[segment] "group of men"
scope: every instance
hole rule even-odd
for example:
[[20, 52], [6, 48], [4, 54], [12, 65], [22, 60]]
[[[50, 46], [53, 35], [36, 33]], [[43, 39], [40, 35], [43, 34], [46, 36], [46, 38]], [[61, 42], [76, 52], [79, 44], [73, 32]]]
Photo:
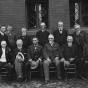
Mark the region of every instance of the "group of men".
[[83, 79], [82, 75], [83, 73], [84, 66], [88, 67], [86, 64], [86, 63], [88, 64], [87, 59], [88, 53], [88, 44], [87, 46], [88, 40], [87, 33], [81, 30], [81, 28], [79, 24], [77, 24], [73, 27], [75, 27], [75, 32], [71, 35], [68, 34], [67, 29], [66, 31], [63, 27], [63, 22], [59, 21], [61, 22], [58, 22], [58, 28], [55, 30], [54, 30], [53, 34], [50, 34], [49, 31], [47, 31], [45, 27], [46, 27], [45, 23], [43, 22], [40, 24], [41, 28], [36, 34], [36, 36], [31, 39], [31, 37], [27, 35], [27, 31], [26, 28], [22, 28], [22, 33], [17, 39], [16, 36], [13, 32], [12, 34], [12, 26], [9, 25], [7, 28], [8, 32], [6, 34], [5, 31], [6, 27], [3, 25], [1, 26], [0, 33], [0, 69], [3, 67], [6, 67], [9, 71], [10, 76], [14, 69], [16, 72], [17, 78], [18, 80], [23, 79], [22, 68], [23, 66], [21, 65], [24, 65], [24, 75], [25, 81], [28, 81], [29, 79], [29, 74], [31, 70], [37, 68], [38, 65], [39, 67], [41, 79], [42, 81], [43, 79], [43, 74], [44, 76], [45, 83], [48, 83], [49, 81], [49, 67], [51, 63], [54, 63], [56, 65], [57, 71], [57, 76], [58, 80], [62, 80], [60, 79], [66, 80], [67, 78], [67, 67], [72, 63], [76, 64], [77, 68], [77, 77], [81, 79]]

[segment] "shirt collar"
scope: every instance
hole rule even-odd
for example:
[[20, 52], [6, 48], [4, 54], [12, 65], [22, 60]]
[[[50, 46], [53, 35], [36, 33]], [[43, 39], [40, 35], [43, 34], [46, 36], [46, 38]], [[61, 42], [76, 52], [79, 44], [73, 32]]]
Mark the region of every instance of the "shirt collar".
[[1, 35], [4, 35], [4, 33], [0, 31]]

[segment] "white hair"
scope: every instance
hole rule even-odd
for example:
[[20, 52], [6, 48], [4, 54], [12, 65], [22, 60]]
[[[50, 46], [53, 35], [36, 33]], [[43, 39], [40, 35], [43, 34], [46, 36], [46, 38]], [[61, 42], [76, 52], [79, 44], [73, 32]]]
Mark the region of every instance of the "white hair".
[[1, 45], [4, 44], [6, 44], [6, 41], [1, 41]]
[[73, 37], [71, 36], [67, 36], [67, 40], [70, 39], [73, 41]]
[[45, 23], [43, 21], [40, 25], [43, 26], [41, 25], [45, 25]]
[[81, 25], [77, 24], [73, 26], [76, 28], [80, 28], [80, 26]]
[[25, 28], [26, 27], [22, 28], [22, 32], [24, 30], [28, 30]]
[[54, 38], [53, 34], [51, 34], [47, 37], [49, 38], [53, 38], [54, 40]]
[[16, 42], [16, 44], [22, 43], [23, 45], [23, 41], [20, 39], [19, 38]]
[[63, 23], [64, 22], [60, 21], [59, 20], [58, 25], [61, 24], [63, 25]]

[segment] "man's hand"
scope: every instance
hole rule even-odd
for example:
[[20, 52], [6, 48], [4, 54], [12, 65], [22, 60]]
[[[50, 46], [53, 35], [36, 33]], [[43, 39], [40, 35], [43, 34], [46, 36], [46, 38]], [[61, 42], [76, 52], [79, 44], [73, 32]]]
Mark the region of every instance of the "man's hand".
[[74, 59], [75, 58], [70, 58], [70, 62], [72, 62]]
[[41, 58], [38, 58], [39, 61], [41, 61]]
[[64, 62], [66, 60], [63, 58], [62, 57], [61, 62]]
[[51, 61], [48, 57], [47, 60], [50, 64], [51, 62]]
[[55, 60], [59, 60], [59, 57], [56, 57]]
[[29, 59], [30, 62], [32, 62], [32, 59]]

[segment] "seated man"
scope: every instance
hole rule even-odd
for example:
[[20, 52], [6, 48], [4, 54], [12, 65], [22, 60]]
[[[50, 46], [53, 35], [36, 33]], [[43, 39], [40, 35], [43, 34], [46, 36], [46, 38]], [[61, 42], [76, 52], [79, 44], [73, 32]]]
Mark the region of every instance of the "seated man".
[[11, 55], [11, 50], [7, 47], [5, 46], [7, 45], [6, 42], [7, 41], [3, 41], [1, 42], [0, 55], [0, 69], [3, 67], [7, 68], [9, 72], [9, 78], [12, 73], [13, 69], [13, 65], [11, 65], [12, 60]]
[[18, 79], [18, 81], [22, 81], [23, 76], [22, 73], [22, 64], [27, 61], [27, 50], [26, 49], [22, 47], [23, 43], [21, 39], [18, 39], [16, 42], [17, 46], [18, 47], [14, 49], [13, 52], [13, 62], [15, 65], [15, 69]]
[[67, 39], [67, 43], [62, 46], [61, 51], [61, 64], [60, 62], [61, 70], [62, 78], [65, 79], [66, 78], [67, 80], [67, 68], [70, 64], [71, 63], [76, 63], [77, 55], [77, 50], [76, 45], [72, 44], [73, 40], [72, 36], [68, 36]]
[[[33, 44], [29, 46], [27, 56], [28, 54], [28, 61], [25, 65], [25, 77], [27, 82], [28, 78], [28, 71], [32, 69], [35, 69], [38, 64], [39, 66], [41, 78], [41, 81], [43, 81], [43, 70], [42, 57], [42, 53], [43, 47], [42, 46], [38, 44], [38, 38], [37, 37], [33, 37], [32, 42], [33, 40]], [[33, 64], [34, 61], [37, 65], [34, 65], [36, 66], [32, 68]], [[30, 67], [31, 67], [31, 68], [30, 69]]]
[[60, 72], [60, 64], [59, 55], [60, 49], [59, 44], [55, 43], [54, 41], [54, 37], [51, 33], [48, 37], [49, 41], [49, 43], [45, 44], [43, 52], [44, 60], [44, 73], [45, 79], [45, 83], [48, 83], [49, 79], [49, 66], [51, 63], [55, 63], [55, 64], [57, 68], [57, 78], [60, 79], [61, 79]]

